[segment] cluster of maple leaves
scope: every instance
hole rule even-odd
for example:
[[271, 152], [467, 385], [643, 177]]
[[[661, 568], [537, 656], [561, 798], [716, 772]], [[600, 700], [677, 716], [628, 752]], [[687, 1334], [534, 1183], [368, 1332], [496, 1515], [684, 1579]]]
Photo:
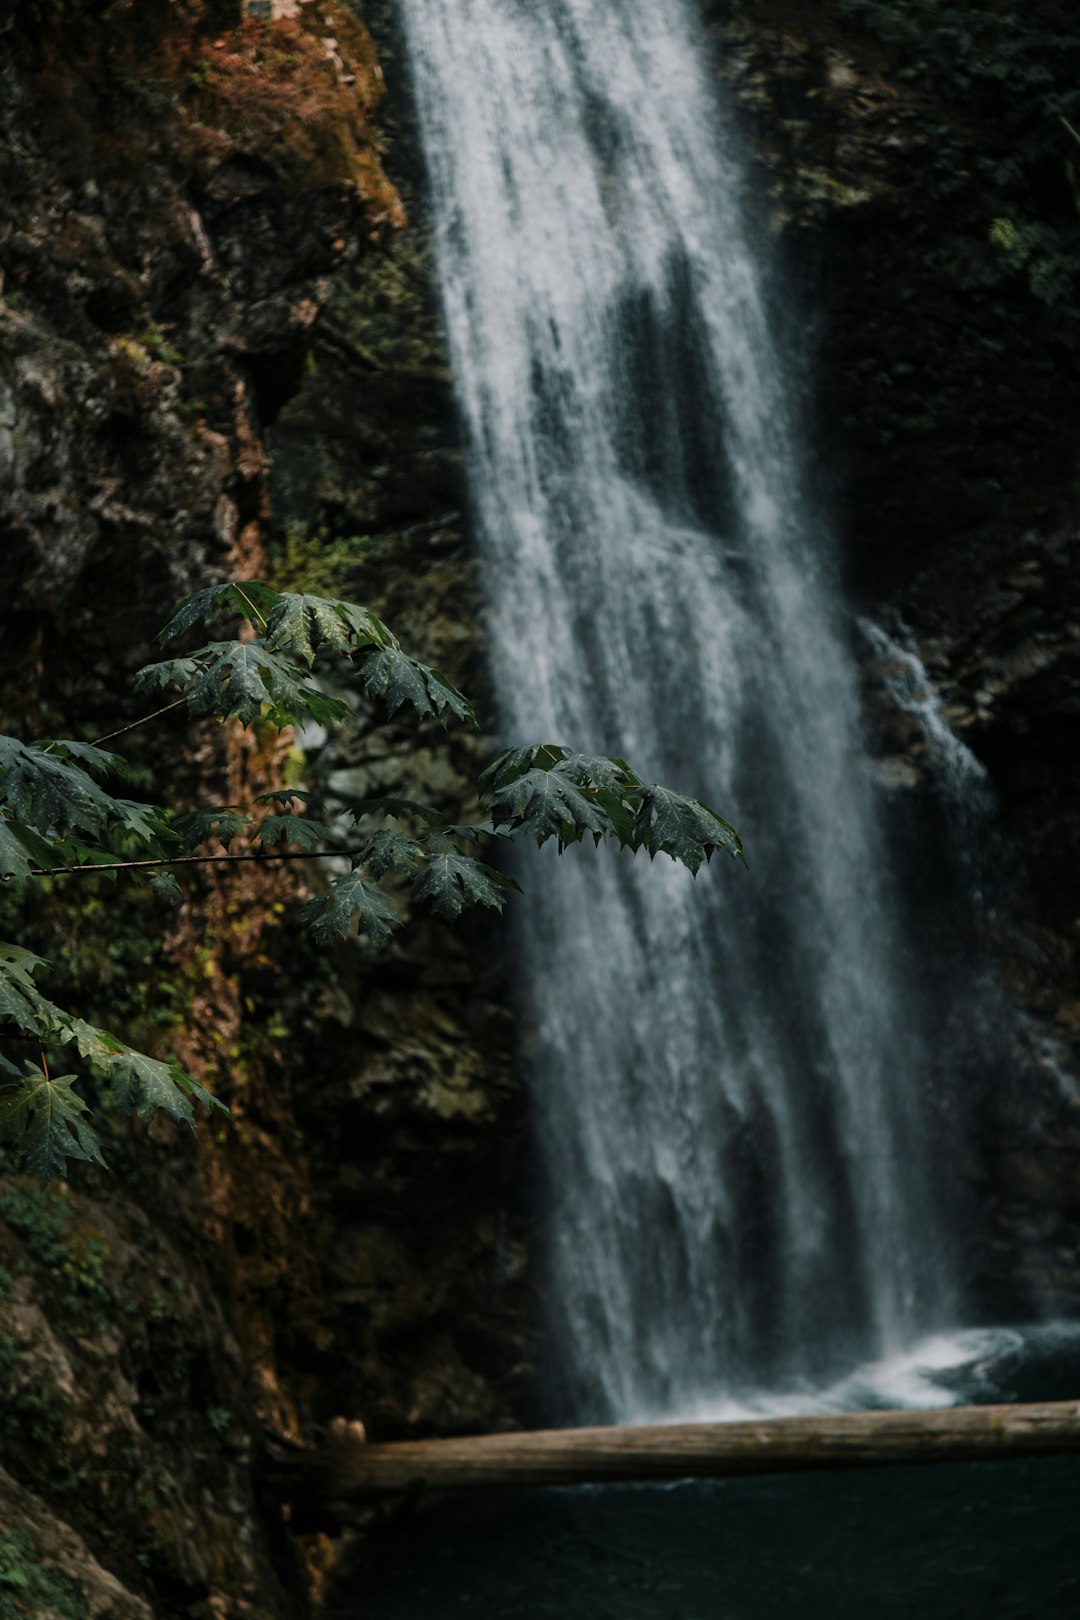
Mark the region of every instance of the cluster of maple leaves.
[[[363, 700], [393, 715], [408, 705], [418, 722], [478, 724], [470, 703], [445, 676], [406, 654], [393, 634], [368, 608], [344, 601], [276, 590], [251, 580], [208, 587], [182, 601], [160, 634], [163, 645], [228, 620], [238, 633], [142, 668], [133, 679], [137, 695], [179, 694], [153, 713], [96, 742], [0, 737], [0, 882], [20, 886], [94, 871], [148, 884], [165, 897], [179, 898], [177, 875], [192, 864], [221, 859], [329, 858], [342, 868], [298, 913], [320, 945], [355, 932], [377, 949], [402, 922], [383, 880], [407, 881], [414, 899], [450, 923], [471, 906], [501, 910], [516, 880], [479, 855], [519, 836], [564, 848], [586, 838], [671, 857], [696, 873], [717, 849], [741, 858], [742, 845], [733, 827], [701, 803], [638, 777], [625, 761], [548, 744], [504, 750], [479, 777], [480, 818], [460, 825], [429, 805], [401, 798], [342, 800], [330, 822], [312, 814], [313, 794], [290, 788], [262, 795], [251, 815], [229, 805], [182, 810], [121, 794], [129, 768], [105, 743], [173, 709], [242, 726], [335, 727], [353, 719], [353, 705], [329, 691], [314, 670], [319, 659], [333, 668], [337, 686], [347, 665]], [[91, 1073], [112, 1110], [150, 1122], [159, 1109], [194, 1126], [196, 1105], [221, 1109], [218, 1099], [175, 1063], [150, 1056], [51, 1002], [36, 984], [44, 960], [17, 945], [0, 942], [0, 1135], [44, 1186], [74, 1159], [103, 1163], [102, 1140], [79, 1080]], [[36, 1052], [34, 1060], [5, 1055], [28, 1042]], [[250, 853], [227, 854], [239, 835]]]

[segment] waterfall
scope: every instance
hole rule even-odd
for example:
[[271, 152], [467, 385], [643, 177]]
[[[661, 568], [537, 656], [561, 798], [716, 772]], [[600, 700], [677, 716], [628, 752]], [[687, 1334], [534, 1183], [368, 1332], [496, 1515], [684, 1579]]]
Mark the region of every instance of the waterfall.
[[639, 772], [701, 798], [737, 824], [747, 841], [751, 872], [717, 862], [696, 880], [667, 862], [578, 848], [525, 861], [516, 944], [537, 1139], [544, 1159], [550, 1326], [563, 1374], [563, 1416], [626, 1421], [718, 1406], [756, 1390], [818, 1387], [952, 1319], [956, 1306], [935, 1202], [927, 1072], [868, 775], [860, 756], [855, 676], [824, 523], [814, 509], [800, 464], [798, 419], [769, 323], [766, 254], [748, 226], [741, 161], [707, 69], [704, 24], [681, 0], [401, 0], [435, 213], [441, 282], [489, 604], [491, 656], [506, 740], [559, 743], [626, 756]]

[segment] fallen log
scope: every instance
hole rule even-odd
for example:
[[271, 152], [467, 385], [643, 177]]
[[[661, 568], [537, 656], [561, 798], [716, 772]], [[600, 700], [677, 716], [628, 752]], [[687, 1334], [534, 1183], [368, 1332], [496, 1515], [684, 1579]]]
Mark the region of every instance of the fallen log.
[[329, 1443], [317, 1451], [293, 1452], [276, 1471], [276, 1486], [309, 1500], [351, 1502], [440, 1491], [694, 1479], [848, 1467], [887, 1466], [998, 1459], [1080, 1451], [1080, 1401], [919, 1410], [878, 1411], [642, 1427], [600, 1427], [374, 1444], [364, 1444], [362, 1426], [337, 1423]]

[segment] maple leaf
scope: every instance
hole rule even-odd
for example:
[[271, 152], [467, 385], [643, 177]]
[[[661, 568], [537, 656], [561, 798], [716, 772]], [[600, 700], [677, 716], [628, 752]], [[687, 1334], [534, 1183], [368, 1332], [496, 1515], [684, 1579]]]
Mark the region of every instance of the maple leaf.
[[228, 850], [232, 839], [252, 826], [252, 821], [235, 806], [210, 806], [183, 813], [174, 819], [173, 826], [188, 848], [196, 848], [215, 838]]
[[37, 746], [48, 749], [50, 754], [65, 759], [73, 759], [90, 769], [104, 775], [111, 771], [123, 772], [126, 768], [122, 757], [92, 744], [69, 739], [40, 739]]
[[0, 803], [16, 821], [27, 823], [41, 833], [57, 828], [69, 828], [96, 836], [101, 832], [113, 810], [115, 802], [86, 771], [61, 754], [48, 752], [45, 744], [26, 745], [9, 736], [0, 736]]
[[33, 978], [34, 971], [48, 964], [32, 952], [6, 942], [0, 942], [0, 1021], [12, 1022], [23, 1031], [41, 1038], [48, 1036], [65, 1015], [38, 990]]
[[149, 1124], [161, 1108], [172, 1118], [195, 1129], [195, 1116], [189, 1096], [178, 1082], [178, 1078], [186, 1078], [178, 1067], [129, 1049], [115, 1055], [109, 1066], [109, 1075], [121, 1114], [135, 1113], [144, 1124]]
[[370, 876], [377, 879], [390, 870], [415, 871], [426, 855], [422, 844], [408, 835], [384, 828], [379, 830], [364, 847], [358, 863], [367, 869]]
[[237, 718], [246, 727], [262, 716], [278, 727], [302, 725], [310, 721], [323, 725], [337, 723], [351, 716], [350, 706], [306, 683], [298, 667], [259, 640], [210, 643], [196, 654], [201, 670], [185, 695], [191, 715], [214, 714], [220, 719]]
[[112, 804], [114, 823], [111, 830], [125, 833], [147, 848], [162, 849], [167, 844], [176, 844], [179, 838], [169, 825], [159, 807], [144, 802], [120, 799], [113, 799]]
[[335, 938], [347, 936], [355, 916], [360, 934], [366, 934], [373, 945], [379, 947], [388, 942], [394, 929], [400, 926], [400, 919], [377, 884], [369, 880], [360, 869], [354, 869], [351, 873], [332, 882], [326, 892], [310, 900], [301, 908], [300, 918], [309, 927], [317, 943], [330, 944]]
[[184, 689], [204, 667], [195, 656], [164, 660], [144, 666], [137, 671], [132, 679], [132, 688], [136, 695], [153, 694], [172, 684]]
[[308, 851], [316, 848], [329, 837], [330, 829], [321, 821], [285, 815], [268, 817], [261, 822], [252, 836], [267, 849], [276, 844], [293, 845]]
[[21, 1030], [30, 1034], [39, 1034], [41, 1022], [38, 994], [33, 983], [24, 981], [10, 969], [8, 964], [0, 962], [0, 1021], [12, 1022]]
[[741, 839], [733, 827], [699, 802], [654, 784], [646, 790], [638, 811], [634, 831], [636, 844], [647, 849], [650, 855], [664, 853], [685, 865], [695, 874], [717, 849], [724, 849], [734, 858], [745, 859]]
[[174, 1120], [195, 1126], [191, 1098], [227, 1114], [228, 1108], [176, 1064], [155, 1059], [133, 1048], [108, 1031], [78, 1018], [67, 1017], [58, 1037], [62, 1044], [74, 1043], [80, 1055], [112, 1085], [116, 1103], [122, 1115], [134, 1113], [145, 1123], [150, 1123], [159, 1109], [164, 1109]]
[[271, 612], [278, 600], [278, 592], [258, 581], [225, 582], [196, 591], [179, 603], [157, 638], [162, 646], [196, 626], [205, 625], [226, 615], [243, 617], [254, 623], [266, 624], [265, 616]]
[[32, 876], [36, 865], [47, 869], [64, 864], [59, 844], [45, 839], [32, 828], [11, 818], [0, 816], [0, 879], [10, 878], [20, 881]]
[[354, 801], [349, 806], [348, 812], [353, 821], [358, 823], [364, 816], [387, 815], [395, 818], [418, 817], [434, 827], [445, 827], [448, 818], [434, 808], [415, 801], [392, 797], [376, 798]]
[[361, 605], [342, 601], [334, 601], [334, 607], [348, 623], [356, 648], [374, 644], [381, 647], [398, 647], [398, 640], [382, 621], [367, 608]]
[[306, 804], [311, 802], [317, 797], [314, 793], [294, 788], [289, 788], [270, 791], [259, 795], [255, 802], [261, 804], [268, 804], [281, 807], [287, 810], [294, 804]]
[[448, 845], [444, 848], [430, 852], [425, 866], [413, 878], [412, 891], [417, 899], [428, 904], [433, 912], [452, 922], [466, 909], [478, 905], [501, 911], [509, 892], [520, 889], [516, 881]]
[[172, 903], [179, 903], [183, 898], [183, 893], [178, 882], [171, 872], [159, 871], [151, 874], [148, 881], [151, 889], [158, 897]]
[[69, 1158], [105, 1165], [98, 1140], [89, 1122], [89, 1110], [84, 1100], [72, 1089], [77, 1077], [73, 1075], [51, 1077], [39, 1069], [33, 1069], [16, 1084], [0, 1090], [0, 1135], [14, 1138], [19, 1142], [29, 1168], [43, 1189], [55, 1176], [64, 1174]]
[[503, 825], [533, 837], [539, 846], [555, 836], [561, 849], [591, 832], [597, 842], [611, 830], [609, 818], [593, 796], [556, 766], [550, 769], [531, 768], [490, 792], [488, 810], [496, 830]]
[[421, 718], [432, 716], [446, 724], [447, 712], [476, 727], [475, 712], [462, 694], [439, 672], [411, 658], [396, 647], [384, 647], [366, 659], [360, 672], [368, 698], [382, 698], [391, 717], [406, 703], [410, 704]]
[[394, 647], [397, 643], [385, 626], [368, 610], [357, 605], [307, 594], [283, 593], [267, 619], [266, 640], [273, 648], [292, 652], [311, 667], [317, 654], [324, 650], [351, 654], [363, 646]]

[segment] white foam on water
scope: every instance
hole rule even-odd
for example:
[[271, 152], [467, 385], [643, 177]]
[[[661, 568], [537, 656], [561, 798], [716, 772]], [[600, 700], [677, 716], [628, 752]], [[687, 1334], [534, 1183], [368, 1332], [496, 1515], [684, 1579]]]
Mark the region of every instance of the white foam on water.
[[1069, 1356], [1075, 1360], [1080, 1391], [1080, 1321], [1062, 1320], [1044, 1323], [983, 1327], [933, 1334], [899, 1353], [864, 1364], [831, 1385], [751, 1392], [737, 1399], [701, 1400], [661, 1414], [641, 1409], [635, 1422], [720, 1422], [879, 1409], [931, 1410], [972, 1403], [1013, 1399], [1009, 1381], [1021, 1365], [1043, 1358]]

